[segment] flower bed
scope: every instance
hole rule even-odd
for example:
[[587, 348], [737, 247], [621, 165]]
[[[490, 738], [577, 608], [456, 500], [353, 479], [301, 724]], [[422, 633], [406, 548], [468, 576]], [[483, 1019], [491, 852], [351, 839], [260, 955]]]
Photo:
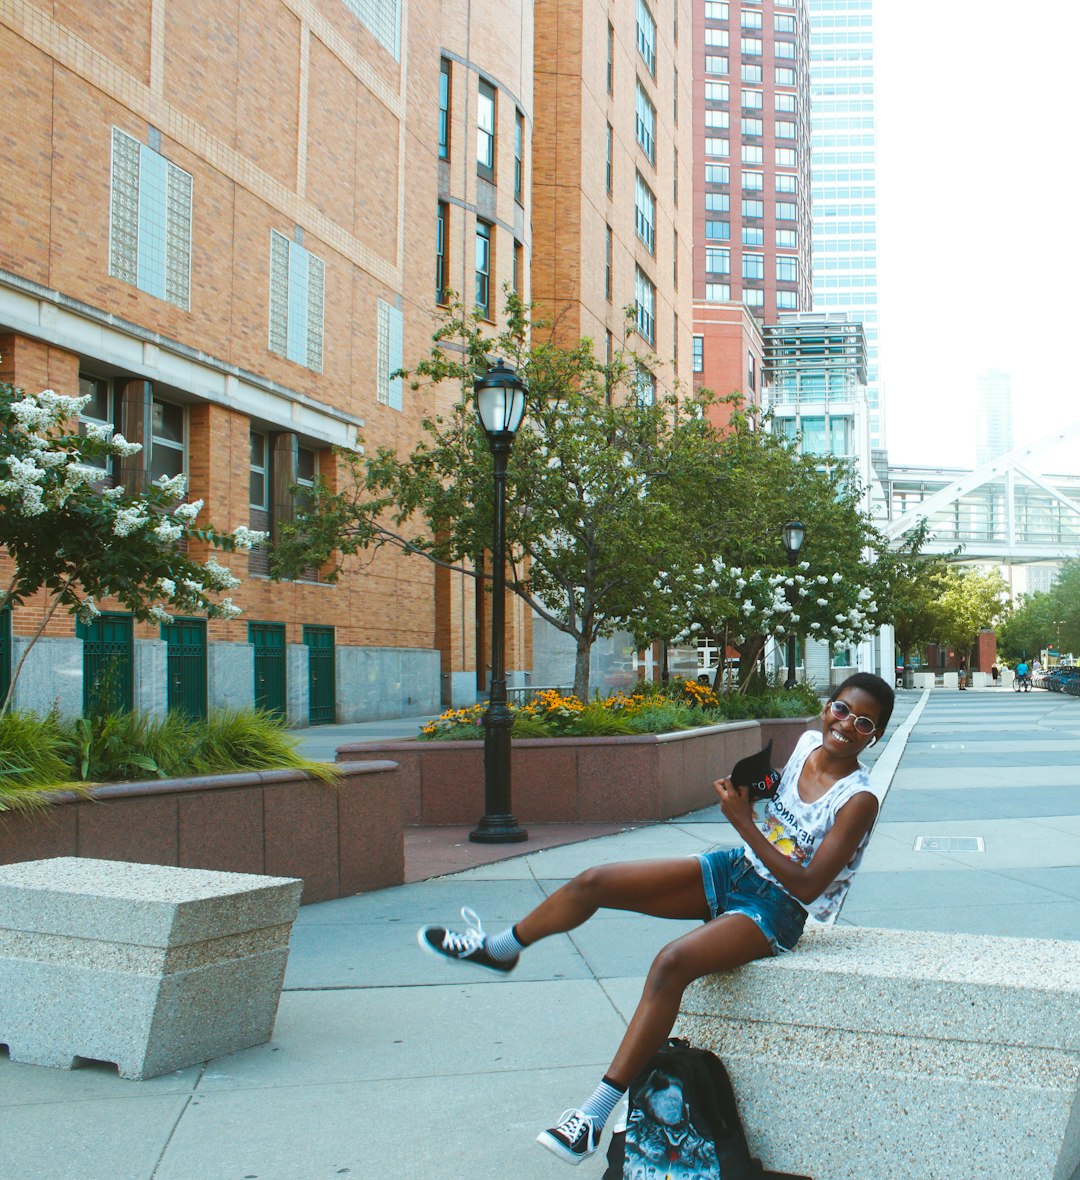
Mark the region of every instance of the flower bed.
[[44, 797], [47, 808], [0, 815], [0, 864], [65, 855], [300, 878], [304, 879], [303, 904], [404, 883], [404, 832], [402, 799], [395, 762], [383, 760], [347, 761], [338, 764], [340, 775], [333, 784], [315, 781], [299, 770], [274, 770], [96, 786], [85, 793], [53, 792]]
[[[622, 736], [514, 739], [511, 753], [512, 807], [520, 823], [658, 821], [716, 803], [712, 782], [728, 773], [736, 760], [758, 750], [772, 737], [775, 764], [783, 765], [801, 734], [820, 725], [819, 716], [733, 722], [671, 733]], [[336, 754], [340, 763], [361, 756], [395, 760], [397, 766], [406, 824], [424, 826], [473, 825], [484, 812], [483, 741], [408, 741], [343, 745]]]

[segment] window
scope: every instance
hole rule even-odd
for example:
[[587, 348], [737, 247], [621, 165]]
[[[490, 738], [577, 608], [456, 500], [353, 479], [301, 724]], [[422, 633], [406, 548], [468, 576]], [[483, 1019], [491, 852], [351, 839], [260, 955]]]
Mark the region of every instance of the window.
[[782, 173], [777, 173], [775, 177], [775, 187], [777, 193], [797, 193], [797, 175]]
[[774, 28], [775, 32], [785, 34], [796, 34], [795, 16], [776, 14], [774, 17]]
[[774, 154], [775, 164], [779, 167], [797, 167], [797, 161], [796, 150], [789, 148], [774, 148]]
[[606, 129], [606, 191], [608, 196], [611, 197], [613, 192], [613, 130], [612, 126], [609, 122]]
[[730, 284], [724, 283], [705, 283], [705, 299], [710, 302], [729, 302], [731, 297], [730, 288]]
[[795, 69], [787, 67], [776, 67], [774, 74], [774, 81], [776, 85], [783, 86], [796, 87]]
[[705, 222], [705, 235], [706, 239], [725, 241], [730, 239], [730, 222], [726, 220], [710, 220]]
[[514, 240], [513, 246], [512, 292], [520, 297], [523, 293], [524, 267], [524, 249], [521, 242]]
[[637, 266], [635, 276], [636, 320], [638, 331], [649, 343], [653, 343], [655, 339], [655, 288], [652, 282], [641, 268]]
[[774, 54], [777, 59], [794, 59], [796, 55], [796, 47], [793, 42], [783, 41], [776, 41], [774, 44]]
[[764, 201], [755, 199], [743, 199], [742, 204], [742, 217], [761, 218], [764, 216]]
[[613, 235], [610, 225], [605, 225], [605, 297], [608, 302], [612, 301], [613, 283]]
[[742, 261], [742, 278], [747, 279], [764, 279], [765, 273], [765, 262], [763, 254], [751, 253], [744, 253]]
[[706, 109], [704, 113], [706, 128], [717, 129], [728, 129], [730, 124], [730, 118], [729, 114], [726, 110], [716, 109]]
[[636, 366], [634, 381], [635, 393], [638, 403], [643, 406], [650, 406], [655, 404], [656, 398], [656, 379], [654, 374], [642, 364]]
[[730, 209], [730, 198], [728, 193], [724, 193], [709, 191], [705, 192], [705, 208], [707, 212], [728, 212]]
[[764, 151], [762, 146], [743, 144], [741, 152], [741, 160], [745, 164], [761, 165], [764, 161]]
[[312, 503], [311, 490], [314, 486], [318, 472], [317, 455], [315, 450], [298, 445], [296, 452], [296, 477], [295, 482], [298, 487], [307, 491], [298, 491], [295, 498], [295, 512], [303, 512], [308, 510]]
[[481, 78], [479, 85], [477, 120], [477, 174], [490, 181], [494, 181], [495, 153], [496, 106], [496, 92], [492, 85]]
[[155, 398], [152, 404], [151, 445], [148, 467], [151, 482], [158, 482], [162, 477], [173, 478], [185, 470], [185, 411], [182, 406], [160, 401]]
[[775, 213], [777, 220], [797, 220], [797, 205], [793, 202], [782, 202], [778, 201], [776, 204]]
[[746, 306], [751, 307], [764, 307], [764, 291], [756, 288], [744, 288], [743, 293], [743, 301]]
[[440, 75], [439, 112], [439, 158], [448, 160], [450, 152], [450, 105], [451, 83], [451, 64], [449, 60], [442, 58]]
[[323, 363], [324, 262], [297, 243], [272, 229], [270, 247], [270, 319], [269, 350], [320, 373]]
[[761, 56], [762, 52], [762, 41], [760, 38], [746, 37], [742, 37], [740, 41], [740, 49], [742, 54], [746, 56]]
[[[270, 510], [270, 475], [268, 437], [264, 433], [250, 431], [249, 483], [249, 503], [251, 508], [266, 512]], [[257, 527], [265, 528], [265, 523]]]
[[763, 109], [763, 92], [759, 90], [747, 89], [743, 89], [741, 96], [741, 105], [743, 109]]
[[799, 305], [798, 298], [798, 292], [790, 290], [778, 290], [776, 294], [776, 305], [778, 309], [787, 310], [798, 310]]
[[614, 55], [615, 37], [614, 28], [609, 21], [607, 28], [607, 91], [609, 95], [613, 95], [614, 69]]
[[[116, 416], [112, 385], [110, 381], [79, 374], [79, 397], [89, 396], [90, 400], [83, 408], [79, 416], [78, 431], [80, 435], [86, 435], [89, 427], [107, 427], [111, 434], [116, 432]], [[111, 473], [112, 469], [111, 457], [105, 454], [94, 457], [86, 456], [79, 459], [83, 465], [101, 469], [104, 476]]]
[[192, 221], [192, 176], [149, 147], [116, 128], [112, 128], [109, 275], [187, 311], [190, 307], [190, 272]]
[[514, 199], [519, 205], [523, 203], [525, 188], [525, 116], [519, 111], [514, 111]]
[[673, 122], [677, 126], [679, 118], [679, 107], [678, 103], [679, 87], [679, 79], [677, 67], [673, 67], [673, 87], [672, 91], [673, 115]]
[[710, 74], [724, 76], [728, 75], [729, 71], [729, 57], [721, 55], [707, 55], [705, 58], [705, 73]]
[[742, 241], [743, 245], [754, 246], [764, 246], [764, 228], [760, 226], [744, 225], [742, 231]]
[[781, 121], [777, 120], [775, 124], [775, 138], [780, 139], [796, 139], [796, 123], [789, 121]]
[[730, 180], [730, 170], [728, 165], [714, 164], [707, 164], [705, 167], [705, 179], [707, 184], [729, 184]]
[[795, 113], [796, 109], [796, 98], [795, 94], [781, 93], [774, 94], [774, 107], [777, 113]]
[[637, 0], [637, 24], [636, 33], [639, 52], [650, 73], [655, 76], [655, 64], [656, 23], [645, 0]]
[[756, 360], [753, 352], [748, 352], [747, 357], [747, 370], [748, 386], [751, 391], [756, 391]]
[[712, 137], [707, 137], [705, 140], [704, 148], [706, 156], [725, 158], [729, 156], [730, 150], [730, 142], [728, 138]]
[[655, 253], [655, 234], [656, 206], [654, 194], [638, 172], [637, 172], [635, 190], [635, 223], [638, 236], [645, 244], [651, 253]]
[[726, 248], [706, 247], [706, 272], [713, 274], [730, 274], [730, 250]]
[[704, 365], [704, 339], [702, 335], [693, 335], [692, 340], [692, 371], [696, 373], [703, 373]]
[[448, 249], [448, 229], [449, 207], [447, 203], [440, 201], [437, 205], [437, 230], [436, 253], [435, 292], [436, 304], [444, 304], [446, 300], [447, 283], [449, 272]]
[[742, 189], [745, 191], [761, 191], [764, 187], [764, 176], [763, 172], [755, 171], [744, 171], [742, 173]]
[[741, 131], [744, 136], [751, 136], [760, 137], [763, 133], [763, 120], [759, 118], [745, 117], [741, 121]]
[[655, 109], [639, 80], [637, 84], [636, 105], [636, 134], [638, 142], [644, 151], [651, 164], [655, 162]]
[[[677, 230], [673, 230], [672, 247], [673, 271], [672, 269], [673, 285], [677, 290], [679, 279], [679, 243]], [[676, 314], [676, 325], [677, 323], [677, 312]], [[676, 340], [677, 338], [677, 329], [676, 331]]]
[[777, 229], [775, 234], [776, 242], [776, 247], [797, 249], [797, 230]]
[[403, 366], [403, 313], [399, 308], [379, 299], [377, 303], [377, 378], [376, 393], [378, 403], [399, 411], [403, 409], [402, 388], [402, 377], [392, 377], [393, 373]]
[[679, 202], [679, 165], [678, 148], [673, 145], [672, 193], [673, 204], [677, 207]]
[[741, 67], [741, 79], [744, 83], [748, 83], [754, 85], [760, 85], [762, 82], [762, 66], [758, 64], [743, 64]]
[[478, 219], [476, 223], [475, 252], [475, 308], [484, 318], [491, 319], [490, 292], [490, 284], [492, 269], [492, 256], [491, 225]]
[[730, 90], [729, 82], [713, 82], [707, 81], [705, 84], [705, 99], [709, 102], [729, 102]]
[[776, 259], [776, 277], [778, 281], [785, 282], [798, 282], [798, 261], [797, 257], [791, 256], [778, 256]]
[[762, 15], [760, 11], [744, 9], [741, 14], [741, 27], [745, 29], [762, 29]]
[[705, 45], [713, 47], [729, 48], [729, 34], [726, 29], [712, 28], [707, 27], [705, 30]]
[[705, 5], [705, 18], [708, 20], [718, 20], [725, 21], [729, 19], [729, 3], [717, 0], [706, 0]]

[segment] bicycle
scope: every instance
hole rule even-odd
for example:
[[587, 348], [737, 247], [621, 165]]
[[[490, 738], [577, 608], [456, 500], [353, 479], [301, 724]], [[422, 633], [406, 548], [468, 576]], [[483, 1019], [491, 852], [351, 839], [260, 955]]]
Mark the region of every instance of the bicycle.
[[1014, 692], [1027, 692], [1031, 690], [1032, 686], [1032, 679], [1029, 673], [1024, 675], [1014, 677], [1012, 686]]

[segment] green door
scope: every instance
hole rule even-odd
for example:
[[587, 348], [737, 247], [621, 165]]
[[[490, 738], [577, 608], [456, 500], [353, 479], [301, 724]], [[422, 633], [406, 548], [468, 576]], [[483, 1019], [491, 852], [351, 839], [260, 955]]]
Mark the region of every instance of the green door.
[[0, 609], [0, 705], [5, 700], [10, 685], [11, 665], [11, 611], [9, 607]]
[[285, 625], [281, 623], [252, 622], [248, 627], [248, 641], [254, 645], [254, 701], [256, 708], [282, 715], [286, 713], [286, 662]]
[[176, 618], [161, 627], [161, 638], [167, 642], [167, 709], [183, 712], [191, 717], [202, 718], [207, 716], [207, 626], [205, 618]]
[[83, 641], [83, 715], [92, 716], [131, 710], [133, 706], [133, 621], [130, 615], [120, 613], [104, 612], [88, 623], [77, 622], [76, 633]]
[[304, 625], [303, 630], [303, 641], [309, 651], [309, 721], [310, 725], [333, 724], [336, 720], [335, 655], [334, 630], [332, 626]]

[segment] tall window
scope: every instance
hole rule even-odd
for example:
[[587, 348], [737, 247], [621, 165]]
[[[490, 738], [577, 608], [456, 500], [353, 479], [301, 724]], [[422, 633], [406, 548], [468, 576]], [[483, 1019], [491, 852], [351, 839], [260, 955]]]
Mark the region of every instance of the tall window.
[[192, 238], [192, 176], [149, 147], [114, 127], [112, 131], [109, 266], [110, 275], [185, 310], [190, 310], [190, 269]]
[[730, 274], [730, 249], [706, 247], [706, 271], [712, 274]]
[[280, 233], [271, 230], [270, 255], [270, 318], [269, 349], [274, 352], [318, 372], [323, 370], [323, 332], [325, 269], [323, 261]]
[[513, 249], [512, 291], [520, 296], [524, 293], [524, 248], [521, 242], [514, 240]]
[[693, 349], [692, 354], [692, 372], [699, 373], [703, 372], [704, 338], [702, 335], [694, 335], [692, 338]]
[[[249, 504], [252, 509], [268, 512], [270, 505], [270, 475], [268, 437], [264, 432], [250, 431], [249, 483]], [[254, 527], [265, 528], [265, 522]]]
[[440, 80], [439, 113], [439, 158], [448, 159], [450, 152], [450, 122], [451, 64], [449, 60], [441, 59]]
[[639, 81], [637, 85], [636, 104], [636, 134], [638, 142], [644, 151], [651, 164], [655, 162], [655, 127], [656, 117], [655, 108], [653, 104]]
[[437, 232], [436, 255], [435, 294], [437, 304], [444, 304], [446, 300], [446, 293], [448, 286], [449, 265], [448, 254], [448, 231], [449, 207], [447, 202], [439, 201], [437, 205]]
[[[88, 433], [87, 427], [106, 427], [112, 432], [116, 431], [116, 415], [112, 384], [109, 380], [79, 374], [79, 397], [89, 396], [90, 400], [80, 413], [78, 429], [81, 436]], [[92, 458], [87, 456], [79, 461], [86, 465], [101, 469], [103, 475], [111, 473], [112, 465], [110, 456], [103, 455]]]
[[495, 88], [481, 78], [479, 82], [477, 122], [477, 173], [487, 180], [494, 180], [495, 154], [496, 103]]
[[523, 204], [524, 178], [524, 149], [525, 129], [524, 114], [519, 110], [515, 110], [514, 168], [514, 196], [518, 204]]
[[778, 281], [789, 282], [798, 282], [798, 259], [794, 256], [778, 256], [776, 259], [776, 276]]
[[615, 36], [613, 25], [609, 22], [607, 28], [607, 91], [609, 95], [613, 95], [614, 71], [614, 58]]
[[377, 384], [376, 393], [378, 403], [400, 411], [403, 407], [402, 388], [402, 378], [391, 376], [403, 365], [403, 312], [398, 308], [380, 299], [377, 302]]
[[640, 405], [647, 406], [654, 405], [656, 400], [656, 391], [657, 385], [655, 376], [645, 365], [639, 364], [635, 368], [634, 384], [636, 397]]
[[655, 287], [644, 271], [640, 267], [636, 267], [635, 279], [636, 321], [639, 333], [651, 344], [655, 342]]
[[613, 193], [613, 130], [612, 125], [608, 123], [606, 129], [606, 155], [605, 159], [606, 167], [605, 179], [607, 196], [611, 197]]
[[765, 272], [764, 254], [754, 253], [744, 253], [742, 261], [742, 275], [744, 279], [763, 279]]
[[654, 194], [638, 172], [637, 172], [635, 191], [635, 220], [638, 237], [645, 243], [651, 253], [655, 253], [655, 238], [656, 204]]
[[797, 220], [797, 205], [793, 202], [785, 202], [777, 201], [775, 211], [777, 220]]
[[705, 297], [708, 302], [725, 302], [730, 301], [731, 296], [730, 285], [726, 283], [705, 283]]
[[318, 472], [318, 463], [316, 450], [298, 445], [296, 453], [296, 485], [300, 489], [297, 493], [295, 502], [297, 511], [308, 511], [312, 503], [312, 491]]
[[185, 470], [185, 411], [182, 406], [160, 401], [155, 398], [152, 404], [151, 452], [147, 466], [153, 483], [164, 477], [173, 478]]
[[637, 0], [637, 43], [640, 54], [651, 74], [655, 76], [655, 66], [656, 24], [645, 0]]
[[612, 301], [613, 289], [613, 235], [610, 225], [605, 225], [605, 297], [608, 302]]
[[491, 318], [490, 295], [490, 284], [492, 265], [492, 256], [491, 225], [478, 219], [476, 225], [475, 258], [475, 308], [485, 318]]

